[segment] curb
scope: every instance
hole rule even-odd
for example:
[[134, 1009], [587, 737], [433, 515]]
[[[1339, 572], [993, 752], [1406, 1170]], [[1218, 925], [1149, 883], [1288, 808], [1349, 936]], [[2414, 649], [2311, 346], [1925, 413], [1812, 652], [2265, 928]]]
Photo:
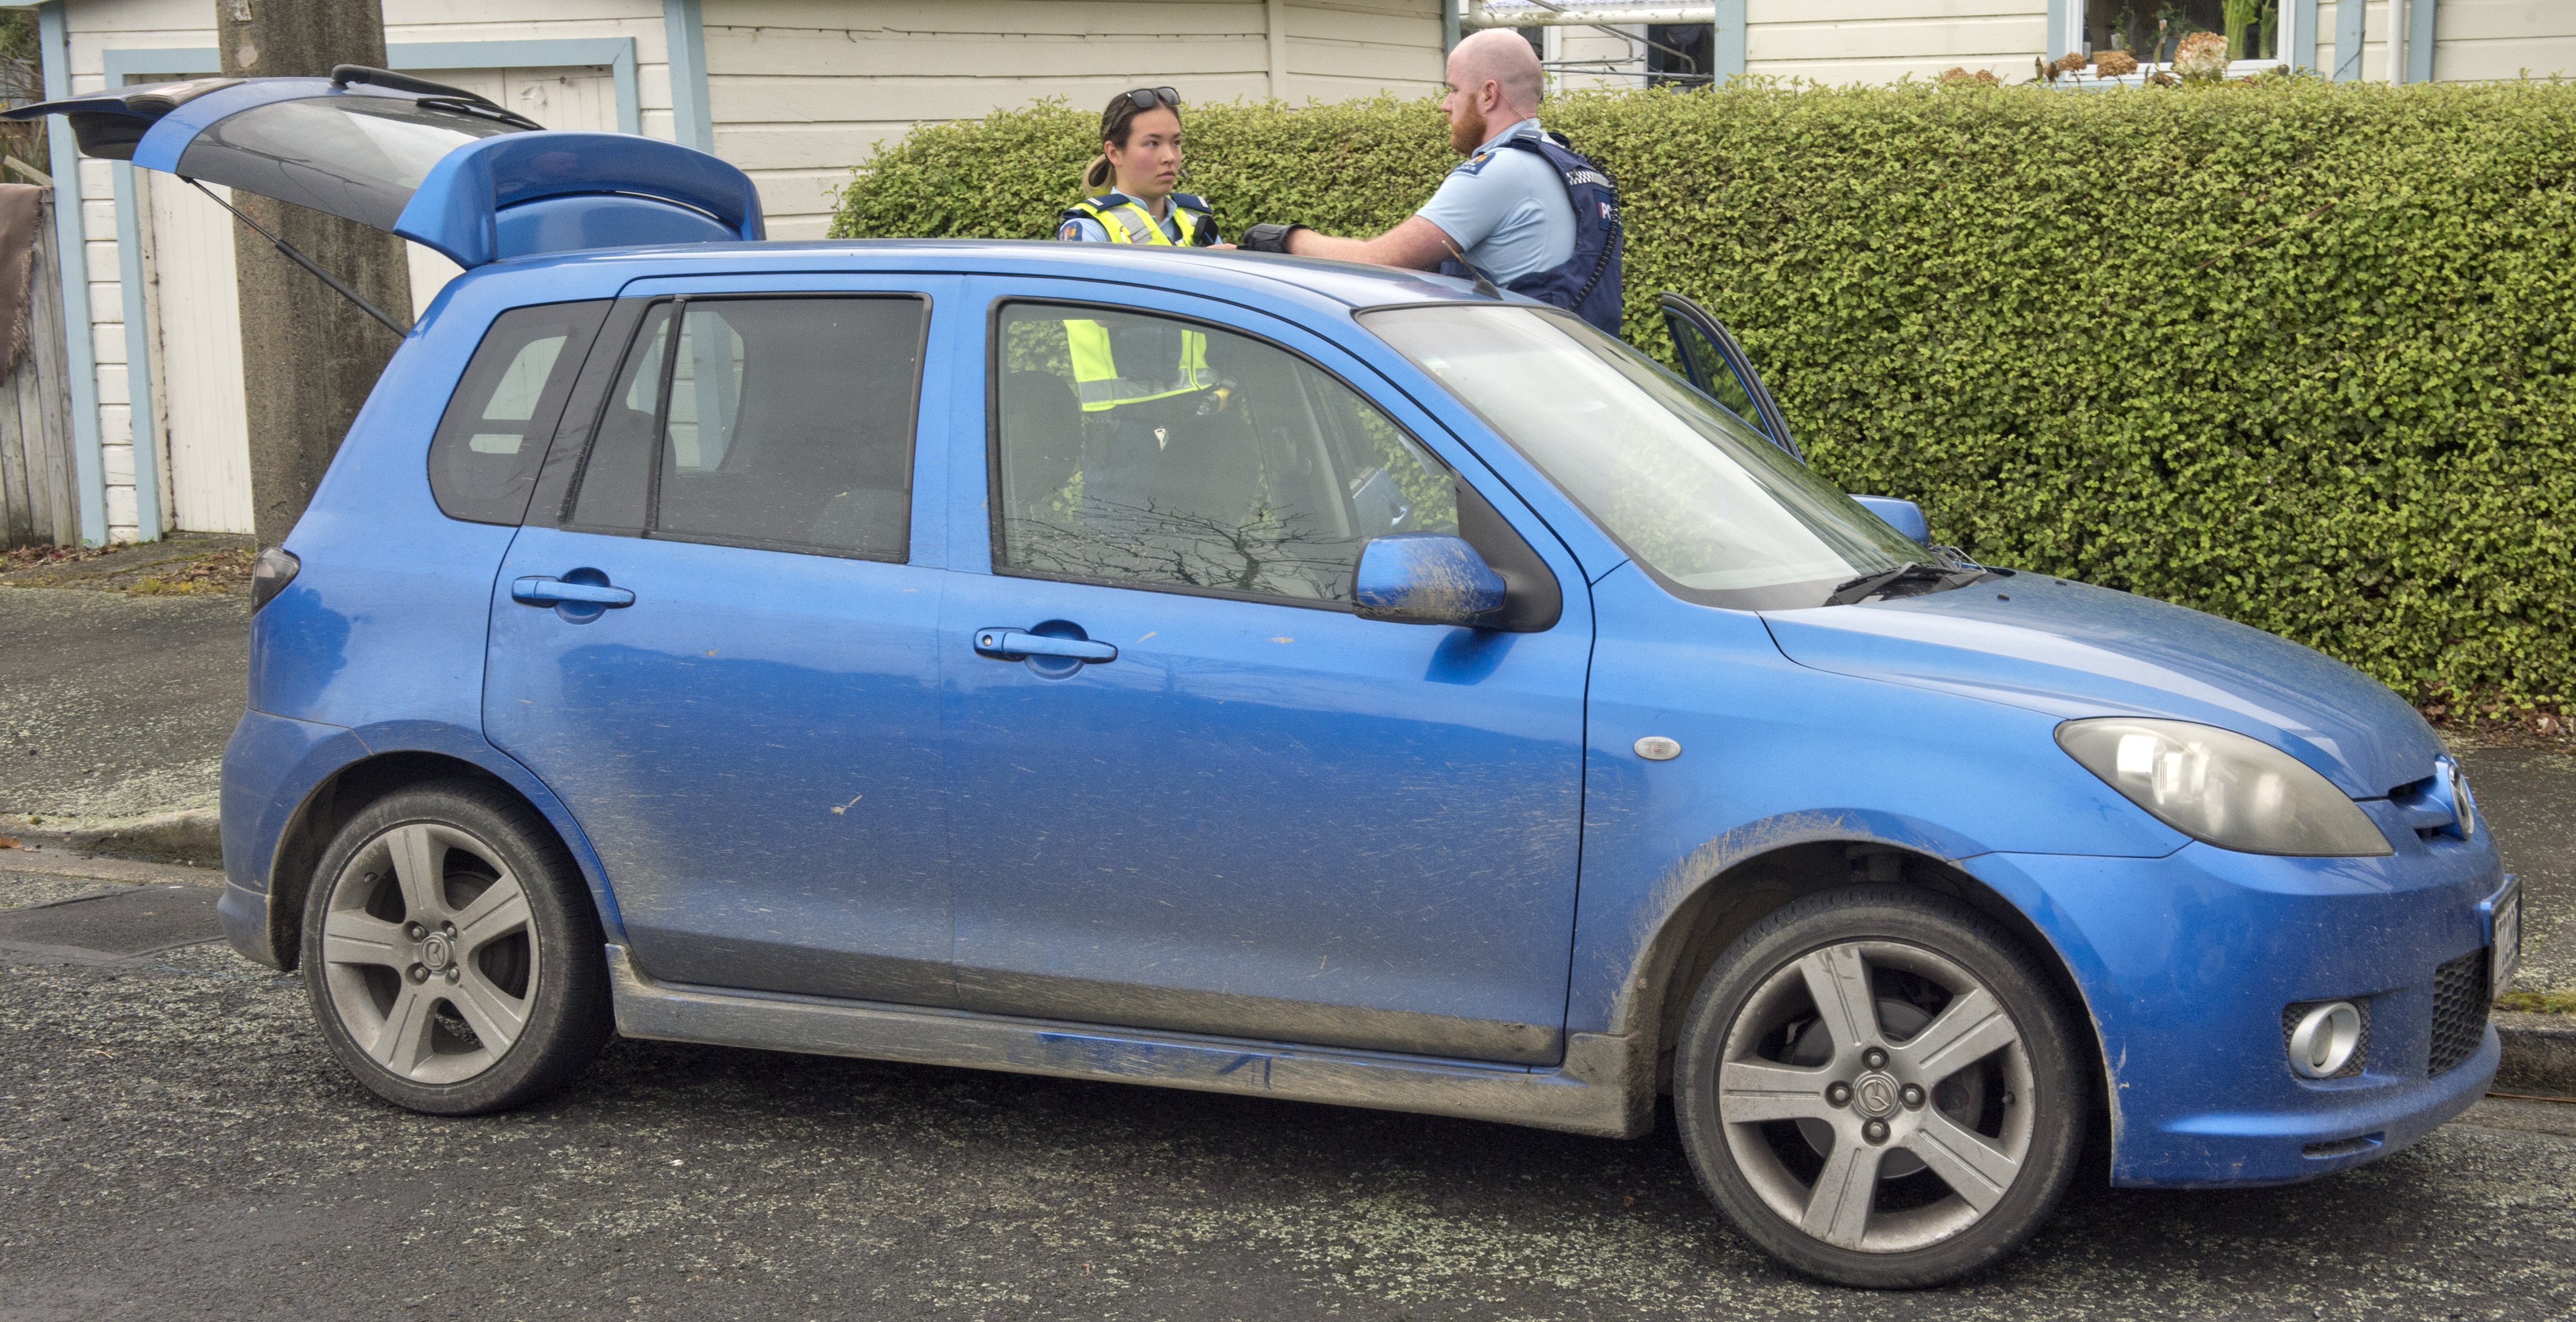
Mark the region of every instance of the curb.
[[100, 855], [206, 867], [221, 866], [219, 812], [214, 809], [195, 809], [135, 818], [91, 821], [65, 829], [34, 827], [0, 828], [3, 832], [43, 846]]
[[2576, 1016], [2496, 1011], [2493, 1015], [2502, 1043], [2502, 1060], [2492, 1088], [2499, 1091], [2561, 1096], [2576, 1095]]

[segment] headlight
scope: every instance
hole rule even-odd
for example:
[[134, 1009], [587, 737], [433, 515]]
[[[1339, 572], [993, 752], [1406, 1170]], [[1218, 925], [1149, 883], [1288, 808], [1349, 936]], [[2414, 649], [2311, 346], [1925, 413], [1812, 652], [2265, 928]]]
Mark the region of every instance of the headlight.
[[2070, 756], [2159, 820], [2197, 840], [2244, 853], [2296, 856], [2384, 856], [2394, 852], [2385, 837], [2356, 804], [2320, 774], [2274, 746], [2231, 731], [2182, 721], [2124, 718], [2067, 721], [2057, 728], [2056, 739]]

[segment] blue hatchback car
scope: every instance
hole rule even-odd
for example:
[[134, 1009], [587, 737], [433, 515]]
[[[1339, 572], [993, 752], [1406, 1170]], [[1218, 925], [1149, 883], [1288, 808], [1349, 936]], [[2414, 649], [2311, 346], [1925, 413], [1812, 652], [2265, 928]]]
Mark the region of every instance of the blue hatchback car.
[[2479, 1097], [2498, 1060], [2485, 1008], [2516, 954], [2517, 894], [2434, 732], [2376, 681], [2272, 635], [2109, 589], [1962, 561], [1816, 478], [1725, 330], [1668, 298], [1683, 377], [1558, 311], [1423, 275], [1254, 255], [1014, 242], [764, 243], [751, 182], [714, 158], [635, 138], [544, 132], [453, 89], [345, 68], [335, 79], [207, 80], [64, 102], [88, 150], [369, 220], [466, 266], [401, 345], [291, 538], [260, 561], [248, 706], [224, 766], [225, 925], [243, 953], [306, 976], [321, 1032], [358, 1080], [402, 1107], [454, 1115], [519, 1105], [573, 1080], [612, 1034], [1159, 1084], [1637, 1137], [1666, 1096], [1698, 1178], [1741, 1233], [1814, 1276], [1877, 1287], [1948, 1280], [2008, 1253], [2051, 1213], [2098, 1139], [2115, 1185], [2224, 1186], [2305, 1180], [2398, 1151]]

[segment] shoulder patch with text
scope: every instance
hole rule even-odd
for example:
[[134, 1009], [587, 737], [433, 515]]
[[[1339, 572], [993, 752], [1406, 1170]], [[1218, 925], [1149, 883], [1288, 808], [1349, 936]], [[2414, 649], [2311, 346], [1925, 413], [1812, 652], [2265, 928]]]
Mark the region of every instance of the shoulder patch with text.
[[1074, 220], [1066, 220], [1058, 232], [1061, 239], [1079, 241], [1083, 236], [1079, 222]]

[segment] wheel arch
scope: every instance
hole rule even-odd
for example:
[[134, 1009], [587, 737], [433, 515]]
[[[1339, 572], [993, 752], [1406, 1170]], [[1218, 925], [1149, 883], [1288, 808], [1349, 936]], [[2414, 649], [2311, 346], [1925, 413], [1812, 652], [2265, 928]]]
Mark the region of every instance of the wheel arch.
[[527, 806], [578, 865], [611, 941], [623, 939], [616, 906], [594, 850], [565, 807], [521, 766], [496, 754], [491, 764], [444, 749], [404, 748], [376, 751], [337, 768], [316, 782], [289, 816], [271, 853], [267, 873], [267, 934], [281, 970], [294, 971], [300, 960], [305, 904], [320, 860], [342, 828], [368, 805], [405, 787], [443, 779], [461, 779], [493, 787]]
[[2099, 1025], [2063, 951], [2023, 909], [1985, 881], [1939, 856], [1884, 840], [1851, 838], [1804, 841], [1738, 860], [1709, 876], [1671, 908], [1641, 952], [1623, 1002], [1624, 1028], [1635, 1035], [1639, 1051], [1651, 1051], [1653, 1086], [1658, 1094], [1671, 1092], [1673, 1056], [1692, 996], [1725, 950], [1749, 928], [1780, 908], [1818, 892], [1871, 884], [1901, 884], [1954, 898], [2003, 928], [2027, 953], [2079, 1023], [2080, 1071], [2097, 1085], [2087, 1107], [2097, 1135], [2112, 1138], [2108, 1076]]

